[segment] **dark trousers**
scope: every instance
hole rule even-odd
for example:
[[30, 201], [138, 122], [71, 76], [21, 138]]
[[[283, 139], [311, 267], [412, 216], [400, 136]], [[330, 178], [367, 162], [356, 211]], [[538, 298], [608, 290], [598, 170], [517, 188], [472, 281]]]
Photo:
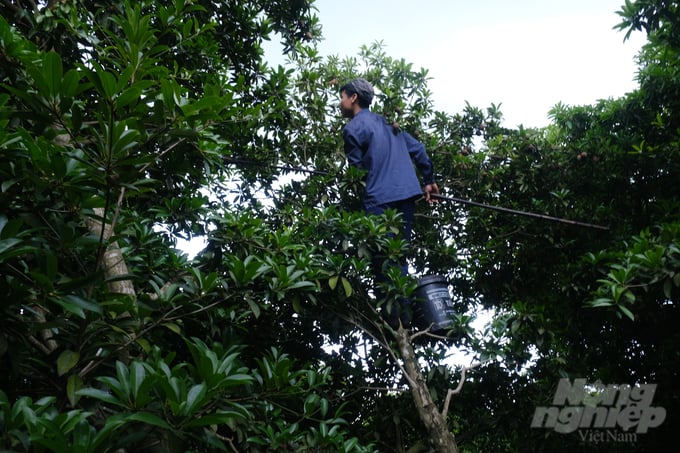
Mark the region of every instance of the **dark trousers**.
[[[415, 212], [415, 198], [392, 202], [366, 209], [367, 214], [380, 215], [388, 209], [394, 209], [401, 213], [403, 222], [401, 233], [402, 237], [410, 244]], [[408, 275], [408, 266], [407, 261], [404, 257], [399, 263], [392, 261], [380, 256], [375, 256], [372, 261], [372, 265], [376, 284], [375, 292], [378, 300], [382, 299], [385, 295], [380, 289], [380, 283], [387, 281], [389, 279], [383, 270], [389, 266], [399, 266], [401, 269], [401, 275], [404, 276]], [[396, 329], [400, 320], [405, 326], [409, 325], [412, 317], [410, 311], [410, 302], [406, 298], [401, 298], [391, 305], [391, 310], [387, 310], [383, 316], [391, 326]]]

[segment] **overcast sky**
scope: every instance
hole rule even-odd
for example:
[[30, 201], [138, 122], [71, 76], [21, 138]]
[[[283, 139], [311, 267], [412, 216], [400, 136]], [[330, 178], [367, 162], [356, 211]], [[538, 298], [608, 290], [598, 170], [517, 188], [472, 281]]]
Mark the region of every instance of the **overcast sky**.
[[600, 99], [618, 97], [635, 88], [636, 65], [634, 58], [645, 39], [643, 33], [634, 33], [629, 41], [623, 42], [624, 33], [612, 28], [621, 20], [616, 13], [624, 0], [315, 0], [325, 39], [318, 44], [321, 55], [356, 56], [361, 45], [382, 40], [386, 46], [386, 53], [393, 58], [403, 58], [417, 69], [427, 68], [432, 79], [429, 84], [437, 109], [453, 114], [461, 111], [468, 100], [473, 106], [487, 108], [491, 103], [500, 104], [507, 127], [540, 127], [548, 124], [547, 111], [558, 102], [573, 105], [591, 104]]

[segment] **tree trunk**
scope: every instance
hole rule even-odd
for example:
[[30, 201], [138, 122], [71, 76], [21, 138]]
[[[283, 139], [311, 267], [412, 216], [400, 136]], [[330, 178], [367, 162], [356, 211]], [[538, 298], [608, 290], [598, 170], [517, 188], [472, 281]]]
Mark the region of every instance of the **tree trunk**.
[[[94, 212], [101, 220], [94, 218], [87, 218], [87, 224], [91, 234], [101, 237], [102, 245], [106, 248], [99, 259], [98, 265], [104, 269], [106, 279], [109, 279], [108, 288], [111, 293], [126, 295], [131, 297], [134, 302], [136, 299], [136, 292], [132, 280], [126, 279], [118, 279], [118, 277], [129, 275], [129, 272], [124, 257], [120, 248], [116, 241], [109, 241], [113, 235], [113, 225], [106, 222], [106, 211], [102, 208], [95, 208]], [[125, 347], [120, 350], [117, 357], [124, 363], [129, 363], [129, 348]], [[131, 338], [135, 338], [136, 332], [132, 326], [128, 326], [126, 329]], [[127, 318], [131, 317], [130, 312], [126, 311], [119, 314], [117, 318]]]
[[134, 286], [131, 280], [118, 280], [117, 277], [123, 276], [128, 274], [128, 269], [120, 247], [116, 241], [109, 242], [113, 234], [113, 229], [112, 224], [106, 223], [104, 208], [94, 208], [95, 214], [103, 220], [88, 218], [87, 223], [91, 233], [97, 237], [101, 236], [103, 244], [107, 247], [102, 255], [100, 264], [104, 270], [106, 279], [115, 279], [108, 282], [109, 291], [112, 293], [128, 295], [134, 298], [136, 297]]
[[432, 443], [437, 452], [444, 453], [458, 453], [458, 449], [455, 438], [449, 429], [445, 417], [438, 409], [431, 396], [429, 389], [418, 364], [417, 359], [410, 340], [409, 332], [405, 329], [400, 327], [397, 332], [396, 337], [402, 359], [404, 363], [404, 368], [409, 378], [408, 380], [412, 395], [420, 417], [427, 430], [430, 435]]

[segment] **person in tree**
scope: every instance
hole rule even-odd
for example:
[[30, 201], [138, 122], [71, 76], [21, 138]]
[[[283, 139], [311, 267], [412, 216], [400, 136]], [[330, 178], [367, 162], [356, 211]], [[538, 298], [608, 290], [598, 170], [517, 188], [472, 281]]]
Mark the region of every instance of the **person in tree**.
[[[366, 79], [358, 78], [340, 87], [340, 109], [343, 116], [350, 119], [343, 131], [344, 148], [349, 165], [365, 170], [365, 189], [362, 199], [365, 213], [378, 215], [390, 208], [402, 213], [403, 223], [402, 237], [410, 243], [415, 210], [415, 202], [424, 195], [428, 204], [437, 201], [431, 195], [440, 193], [434, 178], [434, 168], [423, 144], [406, 132], [387, 122], [385, 118], [368, 110], [375, 94], [373, 87]], [[385, 317], [392, 328], [397, 328], [400, 320], [405, 327], [411, 323], [407, 300], [402, 300], [389, 311]], [[386, 281], [385, 265], [396, 265], [379, 258], [372, 261], [377, 284]], [[405, 261], [400, 264], [402, 275], [407, 275], [408, 267]], [[422, 190], [414, 165], [423, 178], [424, 187]], [[378, 289], [378, 298], [382, 296]]]

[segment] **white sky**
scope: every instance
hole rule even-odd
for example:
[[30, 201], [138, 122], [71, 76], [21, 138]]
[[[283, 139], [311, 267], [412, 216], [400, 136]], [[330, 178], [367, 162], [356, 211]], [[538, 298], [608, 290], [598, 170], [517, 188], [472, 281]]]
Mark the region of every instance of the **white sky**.
[[323, 30], [324, 40], [318, 44], [321, 55], [356, 56], [361, 46], [382, 40], [390, 57], [413, 63], [414, 69], [425, 68], [432, 79], [429, 83], [436, 109], [452, 114], [462, 111], [467, 100], [471, 105], [485, 109], [492, 103], [501, 105], [506, 127], [539, 127], [548, 125], [547, 111], [560, 101], [568, 105], [594, 104], [598, 99], [616, 98], [636, 88], [636, 66], [634, 58], [646, 37], [641, 33], [635, 33], [624, 43], [624, 32], [612, 29], [621, 19], [616, 13], [625, 0], [316, 0], [315, 4]]

